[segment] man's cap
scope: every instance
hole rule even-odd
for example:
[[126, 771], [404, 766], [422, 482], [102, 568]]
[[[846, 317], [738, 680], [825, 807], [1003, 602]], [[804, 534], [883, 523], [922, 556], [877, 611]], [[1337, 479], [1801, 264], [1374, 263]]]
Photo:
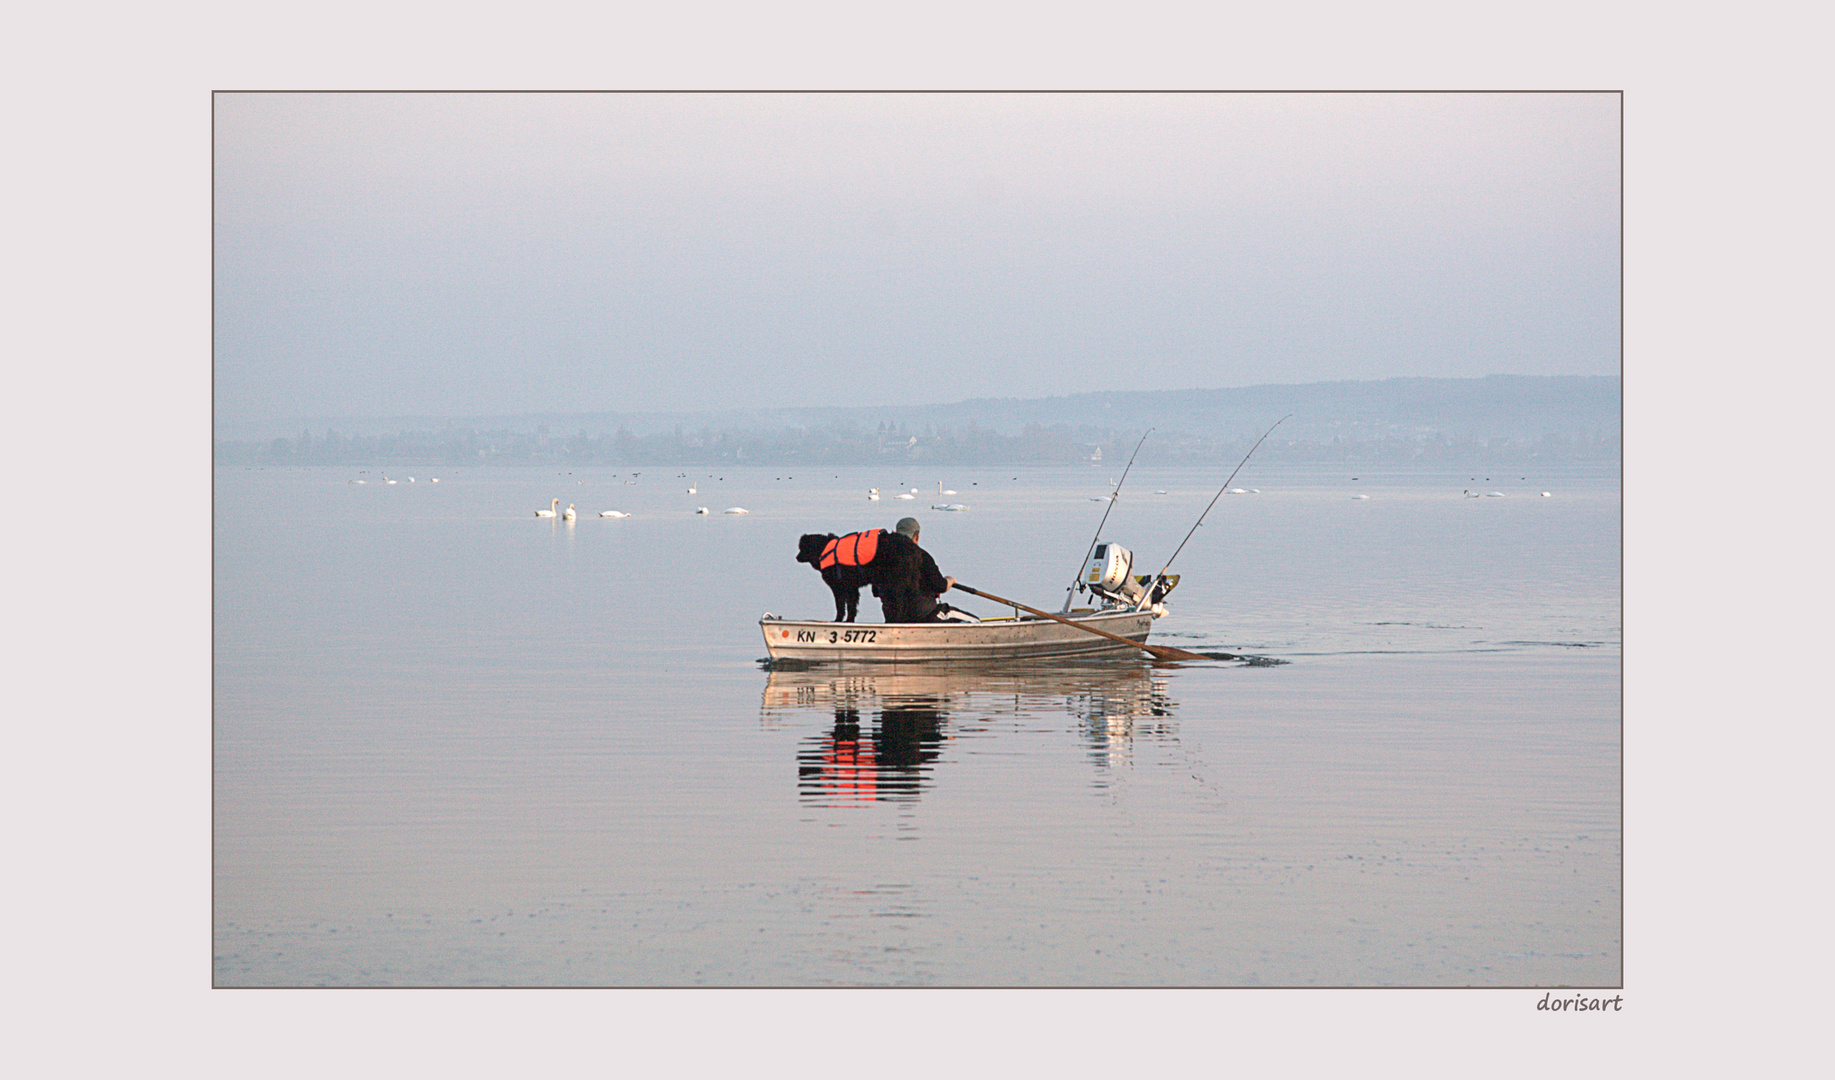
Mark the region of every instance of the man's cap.
[[918, 520], [913, 517], [906, 517], [899, 520], [894, 529], [899, 533], [914, 539], [918, 536], [920, 529]]

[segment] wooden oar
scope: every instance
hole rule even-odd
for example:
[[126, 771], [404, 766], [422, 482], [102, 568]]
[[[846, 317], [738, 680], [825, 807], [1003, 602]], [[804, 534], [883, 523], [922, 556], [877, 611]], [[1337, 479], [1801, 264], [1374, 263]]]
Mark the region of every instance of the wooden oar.
[[1159, 659], [1171, 661], [1207, 661], [1214, 658], [1166, 646], [1157, 646], [1134, 641], [1120, 635], [973, 588], [958, 582], [954, 588], [989, 600], [1004, 606], [1009, 606], [1107, 638], [1128, 646], [1141, 649]]

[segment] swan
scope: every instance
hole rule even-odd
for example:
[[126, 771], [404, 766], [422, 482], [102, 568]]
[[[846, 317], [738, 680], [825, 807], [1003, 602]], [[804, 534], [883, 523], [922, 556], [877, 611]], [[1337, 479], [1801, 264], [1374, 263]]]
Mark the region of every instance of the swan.
[[940, 496], [945, 495], [954, 495], [959, 493], [952, 489], [943, 489], [940, 479], [938, 482], [938, 493]]
[[749, 514], [749, 510], [742, 507], [735, 506], [724, 509], [723, 513], [728, 514]]
[[415, 477], [411, 476], [407, 478], [407, 482], [411, 484], [416, 482]]
[[1226, 493], [1235, 495], [1240, 494], [1249, 494], [1248, 490], [1243, 488], [1232, 488]]
[[441, 479], [437, 478], [431, 478], [431, 483], [439, 483]]
[[685, 492], [689, 494], [698, 494], [698, 485], [691, 485]]
[[570, 521], [576, 520], [577, 516], [574, 504], [570, 503], [567, 508], [563, 516], [565, 520]]
[[1500, 491], [1495, 491], [1487, 493], [1487, 497], [1504, 497], [1504, 493]]
[[1367, 494], [1357, 494], [1351, 497], [1354, 500], [1366, 500], [1370, 498]]
[[700, 507], [694, 512], [698, 515], [706, 515], [710, 513], [709, 509], [706, 507]]
[[880, 501], [880, 496], [879, 489], [875, 487], [870, 489], [866, 498], [870, 501]]
[[535, 511], [535, 516], [545, 518], [556, 518], [559, 504], [558, 498], [551, 500], [551, 508], [547, 510], [539, 510]]
[[1542, 497], [1551, 497], [1551, 493], [1546, 491], [1540, 493]]
[[631, 516], [627, 513], [616, 510], [608, 510], [600, 512], [599, 516], [603, 518], [626, 518]]
[[950, 504], [932, 504], [931, 509], [942, 511], [958, 512], [965, 511], [969, 509], [968, 505], [957, 503]]
[[383, 478], [386, 484], [393, 485], [398, 483], [398, 481], [386, 478], [386, 474], [383, 474]]
[[895, 499], [902, 500], [914, 500], [916, 496], [910, 493], [901, 493], [895, 496]]
[[1482, 497], [1477, 493], [1472, 492], [1468, 489], [1463, 489], [1463, 495], [1467, 498], [1475, 498]]

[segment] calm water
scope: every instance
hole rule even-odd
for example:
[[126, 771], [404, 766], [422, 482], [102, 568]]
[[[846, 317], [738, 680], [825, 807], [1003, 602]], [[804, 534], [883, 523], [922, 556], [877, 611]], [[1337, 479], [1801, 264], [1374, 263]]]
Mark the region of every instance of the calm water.
[[[1475, 986], [1612, 985], [1621, 981], [1620, 513], [1616, 469], [1440, 473], [1252, 466], [1236, 482], [1260, 493], [1222, 498], [1172, 569], [1184, 575], [1153, 640], [1285, 662], [1158, 667], [1133, 660], [997, 667], [763, 671], [759, 615], [828, 618], [833, 601], [815, 573], [793, 561], [798, 534], [885, 526], [913, 512], [942, 571], [983, 589], [1055, 609], [1079, 565], [1118, 467], [950, 471], [915, 471], [450, 469], [310, 469], [218, 470], [215, 511], [215, 978], [219, 985], [940, 985]], [[1157, 570], [1228, 473], [1139, 467], [1103, 533]], [[583, 514], [572, 524], [532, 516], [557, 496]]]

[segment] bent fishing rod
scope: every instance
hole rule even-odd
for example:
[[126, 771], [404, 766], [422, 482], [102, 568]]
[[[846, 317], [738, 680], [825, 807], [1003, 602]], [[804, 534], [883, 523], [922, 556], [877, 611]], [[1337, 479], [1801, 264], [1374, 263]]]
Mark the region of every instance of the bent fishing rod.
[[1280, 423], [1291, 417], [1291, 413], [1275, 422], [1255, 443], [1213, 498], [1192, 528], [1162, 569], [1155, 577], [1137, 605], [1137, 611], [1145, 606], [1148, 599], [1152, 597], [1156, 589], [1165, 579], [1167, 570], [1202, 523], [1204, 518], [1233, 481], [1255, 451]]
[[1102, 529], [1118, 498], [1119, 491], [1125, 480], [1134, 460], [1146, 438], [1154, 429], [1149, 429], [1141, 438], [1129, 460], [1120, 479], [1112, 490], [1108, 506], [1099, 524], [1083, 562], [1074, 576], [1072, 584], [1068, 589], [1063, 611], [1069, 611], [1074, 592], [1081, 581], [1083, 569], [1088, 563], [1099, 540]]

